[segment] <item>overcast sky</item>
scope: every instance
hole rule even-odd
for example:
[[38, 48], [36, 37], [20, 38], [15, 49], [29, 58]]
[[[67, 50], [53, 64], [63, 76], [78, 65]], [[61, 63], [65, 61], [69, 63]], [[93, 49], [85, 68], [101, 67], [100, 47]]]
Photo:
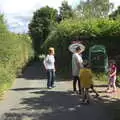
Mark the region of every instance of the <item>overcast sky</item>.
[[[61, 2], [64, 0], [0, 0], [0, 10], [3, 14], [4, 13], [6, 19], [10, 29], [13, 31], [18, 32], [23, 32], [27, 30], [27, 26], [29, 22], [32, 17], [33, 13], [36, 9], [38, 9], [43, 6], [47, 5], [51, 7], [53, 7], [57, 9], [58, 9], [59, 6], [60, 8]], [[69, 5], [75, 6], [80, 0], [67, 0]], [[120, 6], [120, 0], [109, 0], [115, 4], [115, 6], [116, 8], [119, 4]]]

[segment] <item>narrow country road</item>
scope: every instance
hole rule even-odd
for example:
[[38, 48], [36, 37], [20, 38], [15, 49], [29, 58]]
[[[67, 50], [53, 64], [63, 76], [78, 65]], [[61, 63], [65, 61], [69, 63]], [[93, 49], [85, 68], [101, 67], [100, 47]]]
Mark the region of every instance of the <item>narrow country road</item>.
[[56, 81], [56, 88], [54, 88], [50, 90], [46, 89], [46, 78], [45, 78], [43, 73], [40, 72], [42, 68], [40, 64], [36, 62], [27, 68], [21, 78], [17, 78], [16, 81], [13, 86], [4, 97], [4, 100], [0, 101], [0, 120], [111, 120], [110, 117], [102, 106], [98, 103], [94, 101], [92, 101], [90, 105], [82, 105], [80, 102], [80, 96], [78, 95], [74, 95], [71, 93], [72, 87], [72, 82], [68, 80], [64, 81], [63, 80], [62, 78]]

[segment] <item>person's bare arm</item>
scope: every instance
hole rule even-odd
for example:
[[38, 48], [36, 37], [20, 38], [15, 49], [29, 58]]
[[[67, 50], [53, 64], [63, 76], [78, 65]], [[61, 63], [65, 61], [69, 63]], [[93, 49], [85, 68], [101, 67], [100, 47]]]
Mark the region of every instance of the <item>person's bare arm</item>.
[[77, 65], [81, 68], [82, 67], [82, 63], [83, 63], [82, 57], [78, 57], [80, 58], [77, 58]]
[[110, 77], [113, 77], [116, 73], [116, 68], [113, 73], [110, 74]]

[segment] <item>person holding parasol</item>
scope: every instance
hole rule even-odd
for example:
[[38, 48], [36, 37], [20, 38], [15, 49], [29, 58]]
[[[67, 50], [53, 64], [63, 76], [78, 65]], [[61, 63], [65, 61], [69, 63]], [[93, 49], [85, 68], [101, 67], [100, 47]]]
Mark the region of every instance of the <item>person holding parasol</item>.
[[73, 83], [73, 92], [76, 93], [77, 93], [77, 91], [76, 86], [78, 82], [78, 86], [79, 94], [81, 94], [81, 88], [79, 74], [81, 68], [83, 68], [83, 64], [82, 53], [85, 49], [85, 46], [83, 44], [79, 43], [74, 43], [70, 45], [68, 49], [69, 49], [69, 51], [73, 53], [72, 58], [72, 69]]

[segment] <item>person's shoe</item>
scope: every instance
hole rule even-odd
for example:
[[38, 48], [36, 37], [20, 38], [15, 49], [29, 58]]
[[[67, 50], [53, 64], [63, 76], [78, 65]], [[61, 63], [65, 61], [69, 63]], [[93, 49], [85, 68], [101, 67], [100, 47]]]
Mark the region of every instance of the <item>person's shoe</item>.
[[111, 90], [109, 89], [106, 90], [107, 93], [111, 93]]
[[75, 94], [79, 94], [78, 93], [77, 89], [76, 91], [74, 91]]
[[87, 100], [87, 104], [90, 104], [90, 102], [91, 101]]
[[82, 99], [82, 104], [84, 104], [85, 100], [86, 99]]
[[52, 88], [55, 88], [57, 86], [53, 85]]
[[116, 90], [111, 91], [114, 93], [118, 91]]
[[72, 95], [76, 95], [77, 93], [77, 91], [73, 91], [72, 94]]
[[53, 87], [48, 87], [48, 89], [51, 89]]
[[89, 104], [90, 103], [88, 99], [87, 98], [84, 102], [84, 104]]
[[85, 105], [90, 103], [88, 99], [83, 99], [82, 102], [82, 104], [86, 104]]
[[82, 92], [80, 91], [77, 93], [80, 95], [82, 95]]

